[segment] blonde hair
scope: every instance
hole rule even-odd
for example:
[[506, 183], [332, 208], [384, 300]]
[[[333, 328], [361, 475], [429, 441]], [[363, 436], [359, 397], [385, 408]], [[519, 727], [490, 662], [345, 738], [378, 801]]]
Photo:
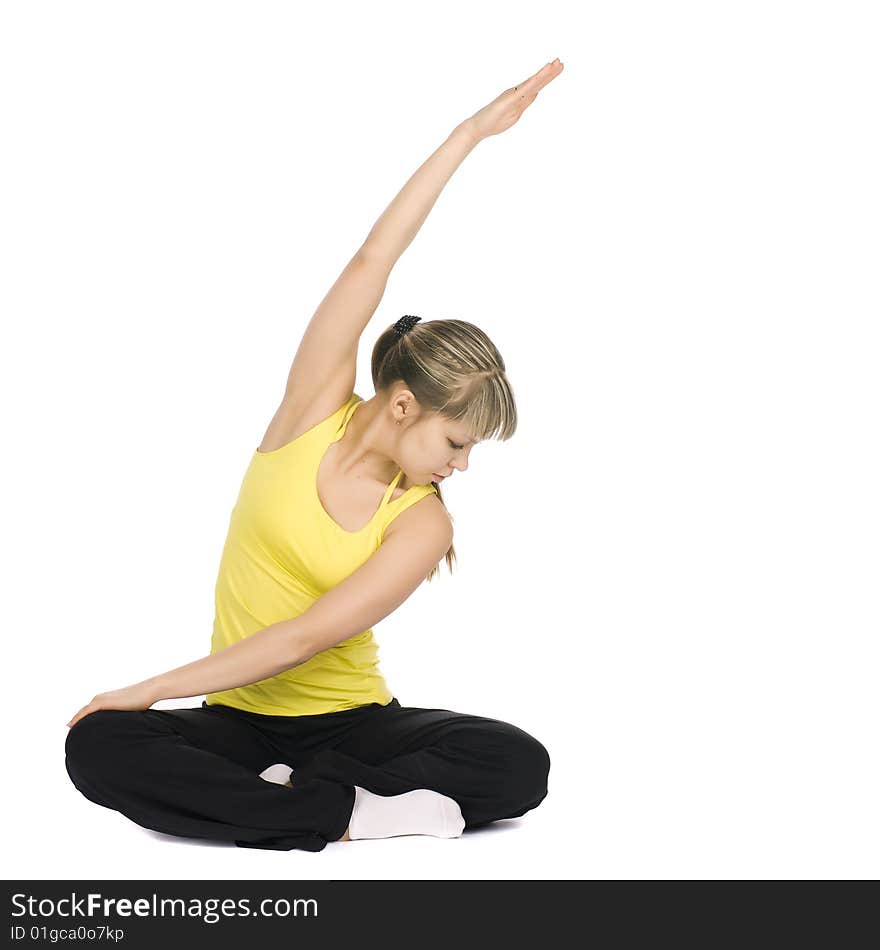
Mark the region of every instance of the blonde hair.
[[[401, 380], [413, 394], [422, 408], [439, 413], [451, 420], [464, 422], [477, 440], [493, 438], [505, 441], [514, 434], [518, 422], [513, 390], [507, 378], [501, 354], [486, 334], [473, 324], [458, 319], [440, 319], [418, 323], [400, 335], [393, 325], [387, 328], [374, 344], [371, 360], [372, 381], [376, 392], [384, 391]], [[455, 556], [454, 545], [450, 547], [444, 558], [451, 573]], [[435, 565], [426, 577], [430, 581], [439, 570]], [[433, 482], [438, 497], [445, 506], [438, 483]]]

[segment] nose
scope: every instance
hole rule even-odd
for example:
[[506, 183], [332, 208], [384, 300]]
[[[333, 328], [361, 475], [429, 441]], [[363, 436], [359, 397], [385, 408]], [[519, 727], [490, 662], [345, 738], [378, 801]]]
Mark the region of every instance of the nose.
[[461, 472], [465, 472], [468, 467], [469, 453], [470, 449], [468, 448], [461, 453], [456, 455], [450, 463], [450, 467], [451, 467]]

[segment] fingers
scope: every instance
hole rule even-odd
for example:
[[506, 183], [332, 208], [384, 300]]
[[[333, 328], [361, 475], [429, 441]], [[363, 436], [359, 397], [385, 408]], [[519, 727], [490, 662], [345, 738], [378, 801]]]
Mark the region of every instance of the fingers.
[[67, 724], [67, 727], [70, 728], [78, 721], [86, 715], [92, 710], [91, 704], [81, 708]]
[[564, 65], [557, 59], [552, 62], [547, 64], [532, 76], [514, 88], [521, 95], [535, 95], [562, 71]]

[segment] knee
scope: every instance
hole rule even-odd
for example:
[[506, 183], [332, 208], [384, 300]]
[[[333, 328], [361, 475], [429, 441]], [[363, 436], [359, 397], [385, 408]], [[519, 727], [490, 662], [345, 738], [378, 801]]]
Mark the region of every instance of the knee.
[[509, 723], [496, 720], [483, 720], [475, 727], [469, 724], [463, 735], [457, 737], [458, 743], [467, 743], [470, 752], [483, 767], [486, 780], [495, 784], [497, 793], [509, 806], [527, 810], [534, 807], [546, 796], [550, 764], [549, 753], [542, 743], [525, 731]]
[[108, 750], [116, 738], [121, 737], [130, 719], [129, 711], [119, 710], [98, 710], [78, 720], [69, 730], [65, 742], [65, 755], [68, 763], [74, 763], [79, 770], [108, 759]]
[[531, 735], [516, 727], [510, 725], [511, 735], [511, 769], [515, 779], [518, 792], [524, 806], [528, 808], [534, 807], [547, 796], [550, 765], [549, 753], [543, 744]]

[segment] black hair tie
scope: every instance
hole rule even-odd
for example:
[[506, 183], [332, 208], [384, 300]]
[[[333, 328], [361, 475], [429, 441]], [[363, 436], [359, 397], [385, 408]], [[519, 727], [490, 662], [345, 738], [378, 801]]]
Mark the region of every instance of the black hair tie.
[[401, 337], [411, 330], [414, 325], [420, 321], [420, 317], [413, 315], [406, 315], [402, 317], [395, 323], [393, 328], [398, 337]]

